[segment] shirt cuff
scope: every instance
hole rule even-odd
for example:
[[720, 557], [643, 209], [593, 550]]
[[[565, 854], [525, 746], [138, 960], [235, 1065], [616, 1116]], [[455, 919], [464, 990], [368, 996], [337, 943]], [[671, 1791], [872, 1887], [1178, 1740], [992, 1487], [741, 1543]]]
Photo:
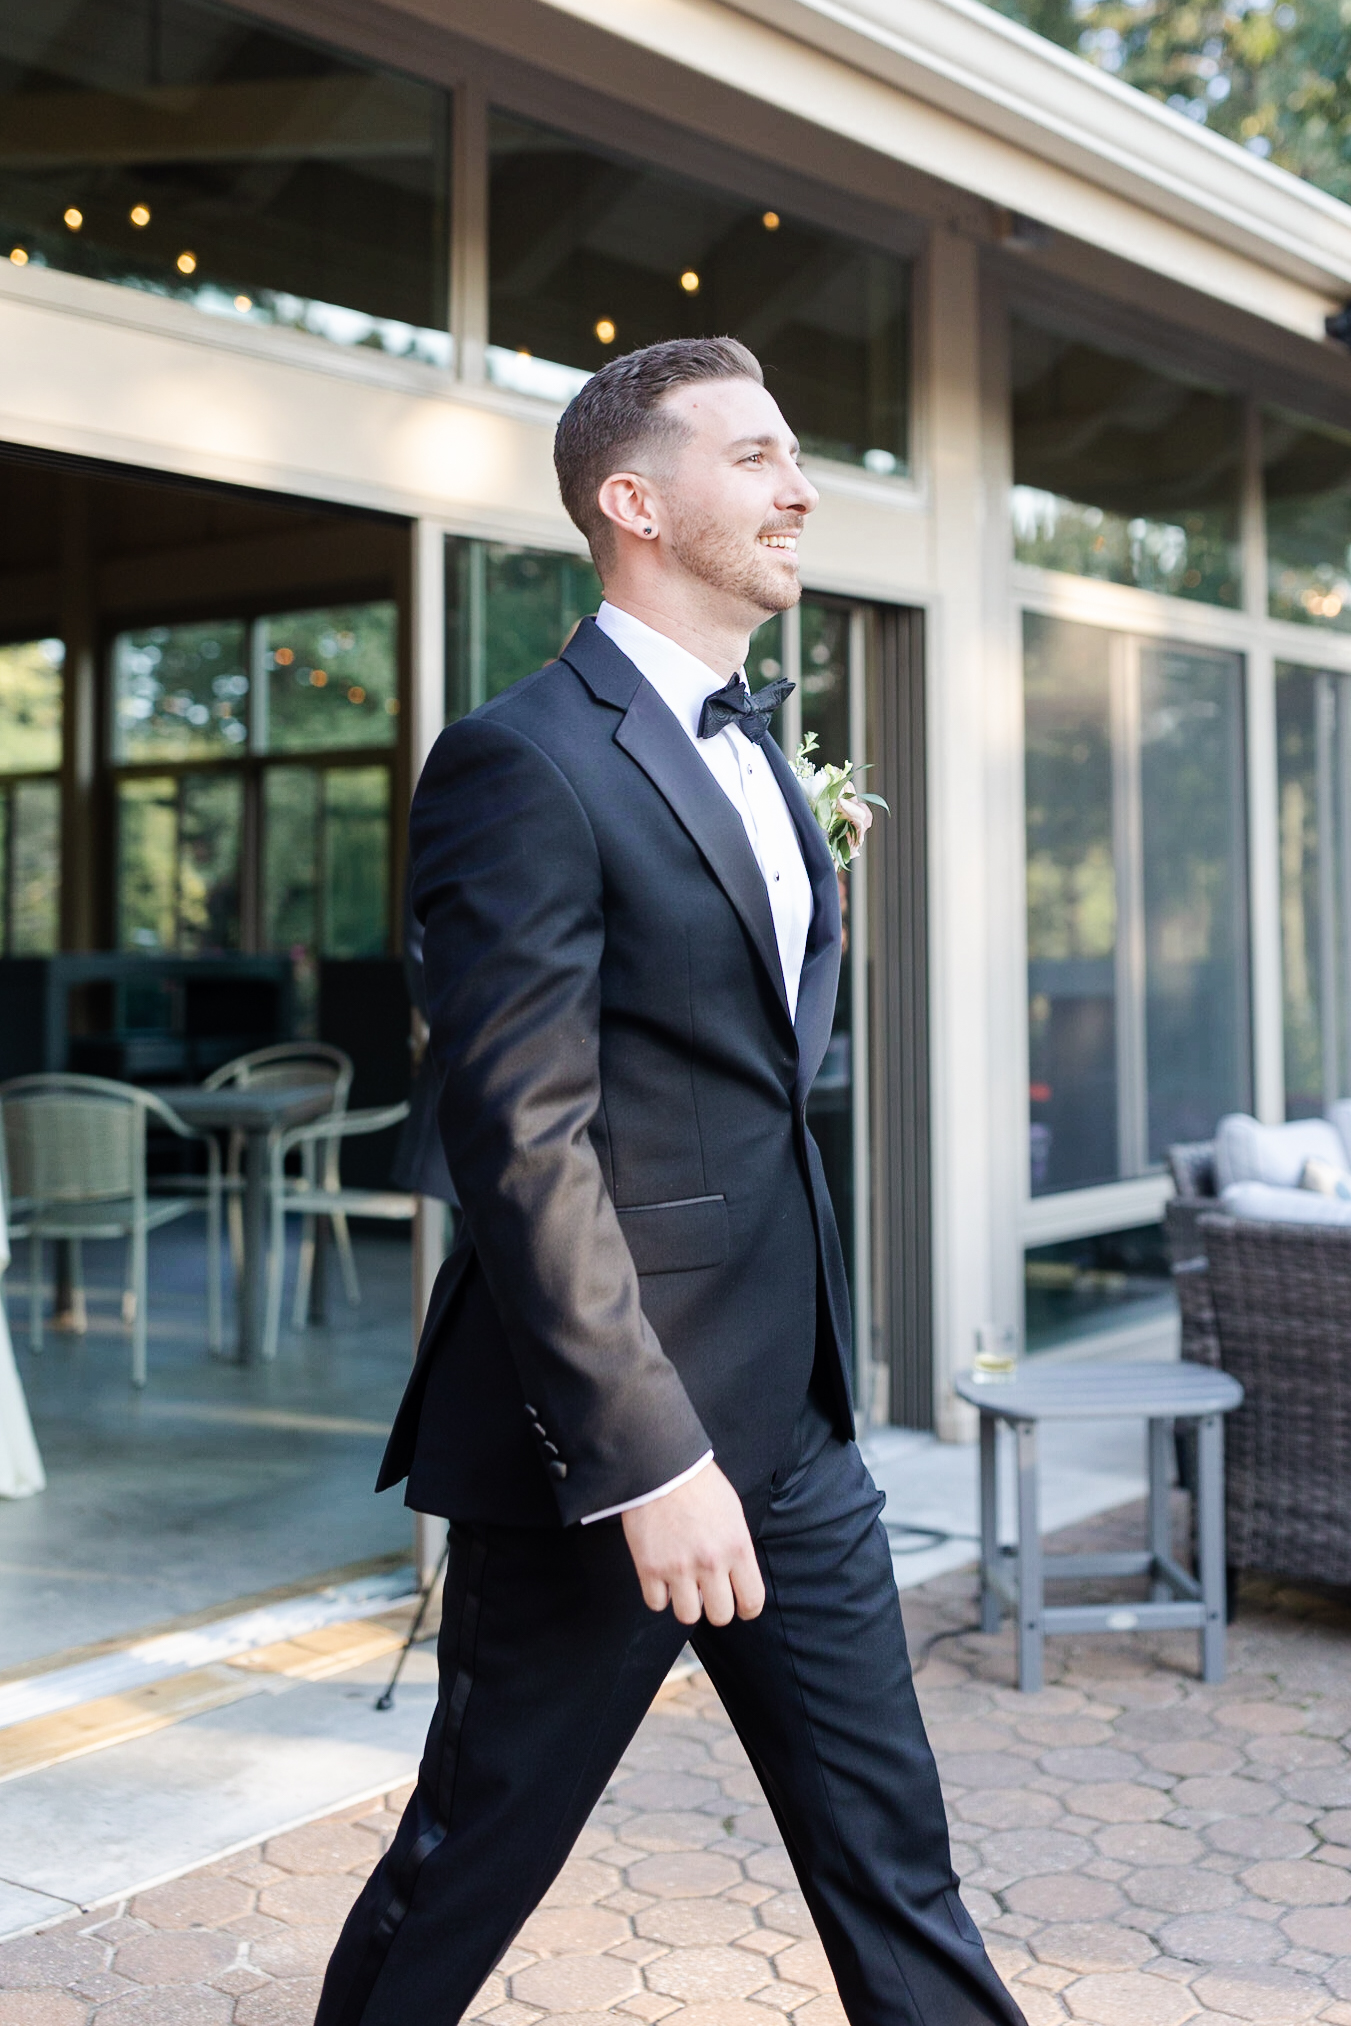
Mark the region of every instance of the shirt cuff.
[[672, 1479], [651, 1491], [600, 1511], [583, 1516], [579, 1524], [585, 1526], [649, 1504], [690, 1481], [712, 1461], [714, 1453], [711, 1447], [706, 1453], [687, 1469]]

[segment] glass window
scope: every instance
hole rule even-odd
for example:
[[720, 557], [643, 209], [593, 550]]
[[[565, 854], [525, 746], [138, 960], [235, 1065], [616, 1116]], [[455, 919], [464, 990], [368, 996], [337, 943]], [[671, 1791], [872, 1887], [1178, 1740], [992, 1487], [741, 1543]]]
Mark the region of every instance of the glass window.
[[325, 956], [352, 958], [379, 954], [386, 946], [389, 814], [389, 774], [384, 767], [326, 769], [323, 794], [323, 916], [320, 948]]
[[1021, 562], [1226, 606], [1240, 604], [1239, 514], [1243, 431], [1241, 404], [1234, 398], [1015, 319], [1012, 340], [1015, 553]]
[[1162, 1224], [1156, 1224], [1029, 1248], [1025, 1256], [1025, 1348], [1029, 1354], [1125, 1327], [1162, 1320], [1176, 1309]]
[[328, 51], [259, 21], [193, 0], [85, 0], [77, 7], [52, 7], [47, 0], [9, 0], [0, 14], [0, 96], [5, 143], [0, 171], [0, 248], [15, 265], [46, 265], [185, 300], [229, 318], [302, 327], [338, 343], [365, 345], [449, 365], [446, 305], [448, 97], [440, 90]]
[[468, 712], [556, 657], [578, 621], [597, 610], [602, 594], [599, 579], [587, 558], [478, 541], [452, 539], [447, 553], [447, 718], [452, 719]]
[[494, 112], [490, 125], [490, 374], [501, 383], [562, 402], [609, 357], [667, 337], [730, 333], [741, 338], [762, 360], [768, 385], [806, 450], [887, 473], [908, 470], [909, 274], [907, 262], [836, 233], [513, 116]]
[[249, 680], [246, 624], [241, 619], [147, 628], [118, 635], [113, 647], [113, 757], [116, 762], [157, 762], [206, 758], [243, 753], [248, 739]]
[[398, 712], [397, 607], [391, 600], [268, 617], [259, 624], [267, 683], [266, 726], [254, 734], [258, 748], [280, 754], [394, 745]]
[[0, 955], [38, 955], [56, 950], [59, 940], [60, 876], [60, 770], [62, 755], [64, 644], [56, 638], [0, 645]]
[[1263, 417], [1263, 453], [1269, 608], [1274, 618], [1351, 631], [1351, 435], [1313, 426], [1276, 411]]
[[1170, 1142], [1208, 1137], [1221, 1114], [1251, 1105], [1241, 656], [1140, 640], [1029, 613], [1024, 623], [1031, 1190], [1037, 1195], [1141, 1174], [1161, 1163]]
[[60, 788], [58, 779], [37, 777], [0, 786], [0, 894], [3, 898], [0, 949], [5, 955], [22, 956], [49, 954], [57, 949], [59, 941], [60, 875]]
[[1289, 1118], [1317, 1117], [1351, 1089], [1351, 799], [1351, 678], [1290, 666], [1279, 666], [1277, 688], [1279, 839], [1286, 1113]]
[[1118, 1175], [1116, 991], [1117, 887], [1113, 836], [1110, 671], [1111, 636], [1101, 629], [1025, 616], [1026, 869], [1028, 930], [1031, 1160], [1033, 1194], [1113, 1179]]
[[0, 646], [0, 775], [57, 771], [61, 766], [64, 646], [60, 640], [48, 639]]
[[1148, 1103], [1147, 1160], [1160, 1164], [1170, 1143], [1208, 1138], [1225, 1111], [1248, 1108], [1251, 1083], [1241, 657], [1228, 653], [1142, 643], [1139, 652], [1140, 714], [1140, 824], [1145, 962], [1145, 1032]]
[[134, 776], [118, 782], [118, 946], [125, 949], [207, 954], [239, 948], [239, 863], [244, 784], [236, 773], [193, 772], [177, 776]]

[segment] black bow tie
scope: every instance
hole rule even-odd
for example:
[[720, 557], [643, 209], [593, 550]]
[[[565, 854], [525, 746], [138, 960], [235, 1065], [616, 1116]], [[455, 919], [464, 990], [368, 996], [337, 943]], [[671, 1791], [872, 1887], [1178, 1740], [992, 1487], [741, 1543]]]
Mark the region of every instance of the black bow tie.
[[698, 727], [698, 736], [702, 739], [710, 738], [732, 723], [754, 744], [760, 745], [768, 734], [770, 717], [796, 686], [792, 681], [782, 678], [767, 684], [752, 696], [748, 691], [741, 675], [737, 674], [721, 689], [709, 695], [704, 701]]

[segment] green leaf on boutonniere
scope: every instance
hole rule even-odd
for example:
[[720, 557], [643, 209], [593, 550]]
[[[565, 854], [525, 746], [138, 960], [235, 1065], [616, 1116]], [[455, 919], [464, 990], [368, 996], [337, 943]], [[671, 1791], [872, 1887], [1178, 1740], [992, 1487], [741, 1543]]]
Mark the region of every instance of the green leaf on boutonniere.
[[849, 800], [871, 804], [891, 813], [883, 797], [862, 791], [856, 780], [854, 762], [814, 764], [810, 757], [818, 747], [817, 734], [809, 732], [803, 739], [791, 764], [826, 840], [834, 864], [838, 870], [846, 870], [860, 851], [862, 841], [855, 823], [841, 808], [841, 802]]

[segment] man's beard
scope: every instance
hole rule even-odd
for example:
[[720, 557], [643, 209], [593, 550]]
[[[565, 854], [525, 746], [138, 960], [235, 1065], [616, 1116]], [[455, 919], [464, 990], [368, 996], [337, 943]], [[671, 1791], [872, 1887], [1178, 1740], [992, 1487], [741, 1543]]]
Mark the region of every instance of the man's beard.
[[[785, 552], [755, 548], [750, 555], [736, 553], [728, 540], [726, 529], [712, 517], [677, 510], [673, 515], [669, 538], [672, 555], [691, 576], [715, 589], [731, 595], [763, 613], [771, 614], [795, 607], [801, 596], [797, 573], [774, 559]], [[772, 530], [776, 532], [797, 532], [793, 527]]]

